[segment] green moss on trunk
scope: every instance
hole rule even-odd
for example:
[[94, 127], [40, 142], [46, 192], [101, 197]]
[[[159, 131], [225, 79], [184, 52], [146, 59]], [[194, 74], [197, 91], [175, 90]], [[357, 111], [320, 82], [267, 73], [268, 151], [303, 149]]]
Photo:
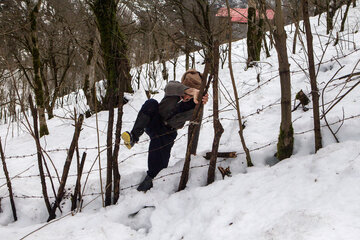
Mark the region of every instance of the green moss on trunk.
[[40, 72], [41, 67], [40, 54], [38, 46], [37, 31], [37, 16], [39, 11], [39, 7], [42, 1], [39, 1], [32, 10], [29, 15], [29, 19], [31, 26], [31, 38], [32, 44], [31, 51], [33, 60], [34, 82], [34, 90], [37, 107], [39, 113], [40, 131], [40, 137], [44, 136], [49, 134], [48, 128], [46, 123], [44, 107], [45, 104], [44, 99], [44, 94], [43, 85]]
[[[125, 38], [120, 29], [116, 17], [116, 8], [117, 1], [113, 0], [95, 0], [91, 6], [96, 17], [97, 25], [100, 34], [103, 57], [107, 81], [107, 90], [103, 107], [109, 110], [107, 138], [107, 170], [105, 198], [105, 206], [111, 205], [111, 200], [112, 184], [115, 184], [114, 189], [119, 189], [120, 175], [115, 173], [113, 182], [112, 172], [118, 173], [117, 154], [114, 149], [114, 154], [112, 150], [113, 141], [112, 141], [114, 117], [114, 110], [115, 104], [119, 98], [123, 96], [123, 92], [127, 92], [132, 91], [131, 85], [130, 66], [126, 55], [127, 51], [127, 46]], [[121, 115], [120, 118], [119, 126], [121, 126]], [[117, 200], [118, 196], [113, 199]]]
[[288, 132], [286, 132], [280, 128], [280, 132], [278, 140], [277, 149], [277, 158], [280, 160], [282, 160], [291, 156], [293, 151], [294, 138], [293, 135], [293, 128], [291, 124]]
[[249, 7], [248, 10], [248, 20], [247, 39], [247, 44], [248, 58], [248, 62], [254, 61], [255, 55], [255, 50], [256, 32], [256, 13], [254, 8], [253, 7]]
[[249, 6], [248, 11], [248, 21], [247, 40], [248, 60], [248, 64], [253, 61], [260, 61], [260, 57], [261, 47], [263, 36], [263, 30], [264, 20], [262, 19], [256, 20], [256, 12], [255, 8]]
[[260, 56], [262, 44], [262, 42], [264, 31], [263, 32], [264, 21], [263, 19], [259, 19], [258, 26], [257, 24], [258, 29], [257, 31], [256, 38], [255, 58], [256, 61], [260, 61]]
[[47, 125], [41, 125], [40, 128], [40, 137], [44, 136], [45, 135], [49, 135], [49, 131]]
[[97, 0], [94, 5], [93, 8], [96, 18], [101, 40], [101, 48], [103, 52], [103, 58], [105, 63], [107, 83], [107, 89], [104, 106], [107, 107], [110, 99], [118, 97], [119, 91], [128, 92], [133, 92], [131, 85], [130, 67], [126, 52], [127, 54], [127, 45], [124, 36], [119, 27], [116, 17], [116, 4], [114, 0], [103, 1]]

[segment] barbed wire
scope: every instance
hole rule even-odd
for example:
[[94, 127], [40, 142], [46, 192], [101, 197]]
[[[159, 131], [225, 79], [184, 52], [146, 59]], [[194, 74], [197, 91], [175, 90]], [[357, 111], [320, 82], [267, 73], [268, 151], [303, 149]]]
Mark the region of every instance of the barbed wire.
[[[120, 164], [135, 156], [148, 153], [150, 151], [145, 151], [143, 152], [135, 153], [119, 161], [119, 165]], [[355, 115], [342, 119], [340, 119], [334, 122], [329, 124], [329, 125], [333, 125], [341, 122], [344, 121], [360, 117], [360, 114], [356, 115]], [[257, 151], [275, 144], [276, 142], [277, 141], [273, 141], [264, 145], [250, 150], [250, 152]], [[28, 178], [39, 177], [39, 174], [30, 175], [24, 176], [20, 176], [21, 173], [11, 178], [20, 178], [18, 179], [24, 178]], [[294, 135], [299, 135], [307, 133], [313, 131], [313, 129], [309, 129], [301, 132], [295, 132]], [[95, 173], [100, 169], [94, 169], [90, 171], [83, 172], [82, 175], [94, 173], [95, 171]], [[187, 135], [187, 133], [183, 134], [178, 138], [174, 141], [178, 141], [181, 138]], [[77, 174], [70, 174], [69, 177], [77, 177]], [[236, 152], [236, 153], [241, 155], [245, 153], [242, 151], [240, 152]], [[324, 124], [320, 127], [326, 127], [326, 124]], [[107, 169], [106, 168], [106, 167], [101, 168], [101, 170]], [[158, 148], [160, 149], [156, 149], [153, 151], [161, 149], [162, 147]], [[175, 173], [172, 173], [168, 175], [172, 175]], [[46, 175], [46, 177], [50, 177], [49, 175]], [[3, 176], [1, 179], [5, 179]], [[51, 177], [55, 177], [56, 176], [51, 176]], [[22, 173], [25, 172], [24, 170]], [[28, 170], [27, 168], [26, 171]]]
[[[244, 119], [257, 114], [275, 105], [281, 104], [278, 100], [266, 106], [263, 106], [254, 112], [244, 116]], [[240, 99], [253, 92], [259, 89], [262, 85], [266, 84], [278, 76], [274, 76], [255, 88], [246, 93], [239, 98]], [[30, 175], [24, 176], [20, 176], [25, 172], [35, 165], [32, 166], [11, 178], [26, 178], [39, 177], [39, 174]], [[37, 155], [37, 153], [33, 153], [31, 154], [20, 155], [14, 156], [7, 156], [6, 159], [11, 159], [31, 157]], [[136, 153], [135, 153], [121, 160], [118, 164], [123, 163], [129, 159], [138, 155], [149, 153], [149, 151], [145, 151]], [[359, 115], [354, 115], [334, 122], [328, 125], [333, 125], [341, 122], [360, 117], [360, 113]], [[277, 142], [273, 141], [264, 145], [250, 150], [250, 152], [257, 151], [275, 144]], [[158, 180], [164, 178], [168, 176], [180, 174], [183, 171], [177, 171], [158, 177], [153, 180]], [[41, 196], [16, 195], [13, 197], [20, 198], [44, 198]], [[55, 152], [68, 151], [68, 148], [60, 148], [56, 149], [45, 150], [47, 152]], [[96, 147], [79, 147], [79, 149], [87, 151], [88, 150], [93, 150], [98, 149], [97, 145]], [[207, 123], [210, 122], [212, 116], [211, 114], [203, 118], [203, 123]], [[298, 135], [307, 133], [313, 131], [313, 129], [309, 129], [301, 132], [294, 133], [294, 135]], [[93, 169], [93, 170], [81, 173], [83, 174], [81, 175], [90, 174], [98, 171], [99, 169]], [[132, 188], [137, 186], [140, 184], [136, 184], [125, 187], [119, 189], [124, 190]], [[193, 166], [190, 168], [199, 168], [209, 166], [209, 164], [202, 164], [204, 165]], [[102, 193], [88, 193], [83, 196], [90, 196], [99, 195]], [[181, 135], [181, 136], [174, 140], [174, 142], [179, 141], [183, 137], [187, 135], [186, 133]], [[231, 111], [230, 109], [225, 109], [227, 106], [220, 110], [220, 112]], [[100, 149], [104, 150], [108, 147], [106, 145], [101, 145]], [[142, 143], [150, 141], [150, 139], [146, 139], [138, 143]], [[72, 174], [68, 177], [77, 177], [77, 174]], [[223, 118], [221, 119], [233, 120], [237, 120], [236, 118], [232, 119], [228, 118]], [[245, 152], [235, 152], [240, 155], [245, 154]], [[151, 151], [155, 151], [167, 146], [162, 146], [157, 149]], [[165, 133], [166, 135], [174, 131], [172, 131]], [[100, 169], [102, 170], [106, 169], [106, 166]], [[221, 162], [226, 161], [226, 159], [217, 162]], [[46, 177], [56, 177], [54, 176], [48, 176]], [[0, 188], [5, 185], [4, 184], [0, 186]], [[325, 127], [325, 124], [320, 127]], [[232, 104], [230, 102], [228, 106]], [[0, 178], [1, 180], [6, 178]], [[90, 127], [89, 125], [85, 127]], [[184, 125], [188, 126], [189, 124]]]
[[[261, 89], [261, 86], [265, 85], [271, 81], [277, 78], [279, 75], [275, 75], [270, 78], [253, 89], [247, 92], [241, 96], [240, 95], [239, 100], [243, 98], [251, 93], [260, 89]], [[253, 115], [258, 114], [262, 111], [272, 106], [280, 104], [280, 99], [277, 100], [277, 101], [264, 107], [264, 106], [256, 110], [256, 112], [251, 113], [245, 116], [243, 116], [244, 119]], [[37, 152], [29, 154], [21, 155], [10, 156], [6, 156], [7, 159], [14, 159], [30, 157], [34, 156], [38, 153], [35, 153]], [[227, 105], [220, 109], [219, 110], [220, 114], [222, 112], [229, 111], [229, 109], [227, 109], [229, 106], [234, 104], [234, 100], [230, 101], [228, 101], [228, 105]], [[68, 151], [68, 148], [61, 148], [57, 149], [45, 150], [48, 152], [53, 152]], [[83, 147], [78, 149], [85, 150], [89, 150], [98, 149], [97, 145], [96, 147]], [[69, 118], [57, 116], [56, 117], [68, 120], [73, 120], [71, 117]], [[83, 125], [90, 128], [94, 128], [94, 127], [87, 125]], [[203, 120], [212, 116], [213, 115], [210, 115], [204, 118], [203, 119]], [[101, 148], [106, 148], [106, 145], [102, 145]], [[297, 93], [295, 93], [291, 95], [295, 95]], [[328, 103], [323, 104], [326, 105], [330, 103]], [[151, 141], [149, 140], [144, 140], [147, 141]], [[123, 145], [125, 144], [121, 144], [119, 145]], [[347, 83], [342, 83], [344, 84], [348, 83], [346, 82]], [[301, 72], [301, 70], [298, 71]], [[238, 119], [233, 119], [236, 120]], [[189, 124], [185, 125], [186, 126]]]
[[[342, 119], [340, 119], [334, 122], [329, 124], [329, 125], [333, 125], [341, 122], [344, 121], [360, 117], [360, 114], [356, 115], [355, 115]], [[118, 162], [120, 164], [135, 156], [148, 153], [150, 151], [145, 151], [143, 152], [135, 153]], [[271, 142], [264, 145], [250, 150], [250, 152], [256, 151], [270, 146], [276, 143], [276, 140]], [[39, 177], [39, 174], [23, 176], [19, 176], [19, 174], [11, 178], [28, 178]], [[299, 135], [307, 133], [313, 131], [313, 129], [309, 129], [301, 132], [295, 132], [294, 135]], [[95, 173], [100, 169], [93, 169], [93, 170], [81, 173], [83, 175], [95, 172]], [[178, 138], [174, 141], [178, 141], [181, 138], [187, 135], [187, 133], [183, 134]], [[70, 174], [69, 177], [77, 177], [77, 174]], [[240, 152], [236, 152], [236, 153], [241, 155], [245, 153], [242, 151]], [[158, 149], [153, 150], [155, 151], [158, 150], [166, 146], [163, 146]], [[324, 124], [320, 127], [326, 127], [326, 124]], [[107, 169], [106, 168], [106, 167], [101, 168], [101, 170]], [[1, 179], [5, 179], [3, 176]], [[48, 175], [45, 177], [49, 177]], [[52, 176], [50, 177], [54, 177], [56, 176]]]
[[[43, 197], [44, 196], [26, 195], [22, 194], [20, 195], [16, 195], [15, 193], [14, 197], [17, 198], [21, 198], [25, 199], [29, 198], [36, 199], [42, 199]], [[156, 181], [169, 176], [180, 174], [183, 172], [181, 171], [175, 171], [177, 172], [172, 172], [155, 178], [152, 180]], [[259, 150], [270, 146], [276, 143], [274, 140], [273, 142], [266, 144], [260, 147], [259, 147], [249, 150], [251, 152]], [[120, 192], [121, 191], [133, 188], [138, 186], [141, 184], [133, 184], [128, 186], [120, 188]], [[205, 167], [210, 165], [210, 163], [206, 163], [206, 164], [197, 165], [195, 166], [191, 166], [190, 169], [200, 168]], [[91, 192], [93, 193], [88, 193], [81, 196], [90, 196], [101, 195], [101, 193], [99, 192]], [[219, 163], [224, 162], [228, 159], [226, 157], [225, 159], [219, 160], [216, 162]], [[237, 152], [237, 154], [243, 154], [246, 152]], [[10, 196], [8, 195], [7, 195], [2, 198], [7, 198]], [[69, 192], [65, 195], [69, 196], [70, 192]], [[54, 197], [48, 196], [50, 197], [48, 198], [56, 198]]]
[[[44, 196], [24, 195], [25, 194], [17, 195], [15, 193], [14, 197], [16, 198], [31, 199], [42, 199], [43, 197]], [[248, 151], [252, 152], [260, 150], [270, 146], [276, 144], [277, 141], [273, 141], [259, 147], [251, 149]], [[181, 171], [176, 171], [154, 178], [154, 181], [156, 181], [169, 176], [180, 174], [183, 172]], [[356, 115], [342, 119], [337, 120], [329, 125], [333, 125], [347, 120], [356, 118], [360, 117], [360, 114]], [[139, 184], [134, 184], [124, 187], [120, 188], [120, 192], [121, 191], [133, 188], [139, 186]], [[208, 164], [203, 164], [190, 167], [190, 169], [199, 168], [205, 167], [210, 165], [210, 163], [206, 163]], [[312, 131], [315, 129], [311, 129], [301, 132], [295, 132], [294, 135], [299, 135], [307, 133]], [[94, 193], [89, 193], [82, 195], [85, 196], [94, 196], [101, 195], [101, 193], [100, 193], [92, 192]], [[137, 153], [132, 155], [125, 159], [120, 162], [119, 163], [119, 164], [132, 156], [136, 156], [135, 155], [147, 153], [148, 151], [147, 152]], [[225, 162], [227, 159], [226, 157], [225, 159], [217, 161], [217, 163]], [[238, 154], [241, 155], [246, 153], [242, 151], [240, 152], [236, 152], [237, 156]], [[99, 169], [95, 169], [91, 171], [96, 173]], [[1, 198], [8, 198], [9, 196], [8, 194]], [[320, 127], [326, 127], [326, 124], [325, 124]], [[19, 176], [16, 178], [24, 178], [24, 176], [19, 177]], [[26, 171], [33, 166], [30, 167], [24, 171], [22, 173]], [[34, 175], [30, 177], [40, 176], [38, 175]], [[78, 176], [76, 175], [69, 175], [69, 177], [72, 176]], [[182, 137], [188, 134], [183, 134], [181, 137]], [[50, 196], [49, 196], [49, 198], [55, 198]], [[82, 174], [88, 174], [89, 172], [85, 173]], [[4, 179], [5, 178], [0, 178], [0, 179]]]
[[[244, 116], [243, 118], [245, 119], [251, 116], [258, 114], [263, 111], [273, 106], [278, 105], [280, 104], [279, 100], [276, 101], [266, 106], [263, 106], [254, 112]], [[35, 153], [21, 155], [7, 156], [6, 155], [6, 159], [16, 159], [30, 157], [37, 155], [36, 151]], [[68, 148], [57, 148], [59, 149], [54, 149], [46, 150], [46, 152], [55, 152], [68, 151]], [[97, 145], [94, 147], [79, 147], [79, 150], [86, 150], [84, 151], [98, 149]], [[99, 147], [101, 150], [105, 150], [107, 148], [106, 144]], [[226, 107], [222, 108], [224, 109], [219, 110], [219, 112], [223, 112], [230, 111], [229, 109], [225, 109]], [[209, 115], [203, 118], [203, 121], [211, 118], [212, 114]], [[146, 140], [141, 141], [138, 143], [142, 143], [150, 141], [150, 139], [146, 139]], [[220, 118], [223, 119], [232, 120], [236, 121], [237, 119], [236, 118], [232, 119], [228, 118]], [[141, 153], [140, 153], [132, 155], [126, 158], [140, 154], [142, 154], [145, 152]], [[173, 132], [175, 131], [169, 131], [164, 134], [168, 134]], [[189, 124], [189, 123], [184, 126], [186, 127], [191, 124]], [[120, 145], [124, 146], [124, 144], [120, 143]], [[119, 162], [123, 162], [126, 160], [122, 160]], [[206, 122], [204, 123], [208, 122], [210, 121], [204, 121]], [[163, 133], [162, 135], [158, 135], [160, 136], [164, 135]], [[307, 130], [310, 131], [312, 130]]]

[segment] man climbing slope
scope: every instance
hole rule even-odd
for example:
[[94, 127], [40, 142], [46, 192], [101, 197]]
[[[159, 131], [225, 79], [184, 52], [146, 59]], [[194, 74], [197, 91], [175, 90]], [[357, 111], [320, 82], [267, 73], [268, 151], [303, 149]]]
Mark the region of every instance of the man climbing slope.
[[[177, 130], [183, 127], [186, 121], [191, 120], [194, 109], [196, 105], [201, 84], [201, 74], [194, 69], [190, 69], [182, 76], [181, 83], [176, 81], [170, 81], [165, 87], [165, 95], [159, 104], [155, 99], [150, 99], [145, 102], [139, 112], [131, 133], [127, 131], [122, 133], [122, 139], [129, 150], [138, 142], [140, 136], [145, 132], [149, 135], [150, 139], [148, 158], [148, 168], [147, 175], [136, 190], [145, 192], [153, 187], [152, 180], [160, 171], [168, 166], [171, 150], [174, 144], [174, 141], [177, 135]], [[202, 99], [203, 104], [207, 104], [208, 99], [207, 93]]]

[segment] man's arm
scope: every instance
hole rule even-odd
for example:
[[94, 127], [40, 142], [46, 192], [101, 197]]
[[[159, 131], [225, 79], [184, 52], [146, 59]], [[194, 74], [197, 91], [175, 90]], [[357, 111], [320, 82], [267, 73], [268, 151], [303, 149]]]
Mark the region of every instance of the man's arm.
[[[198, 99], [199, 90], [194, 88], [190, 88], [186, 86], [179, 82], [175, 81], [169, 81], [164, 90], [165, 90], [165, 96], [184, 96], [185, 94], [190, 96], [194, 98], [194, 101], [197, 105], [198, 103], [197, 99]], [[206, 104], [208, 100], [208, 95], [207, 93], [204, 97], [203, 95], [203, 104]]]
[[165, 92], [165, 96], [183, 96], [186, 90], [190, 88], [184, 85], [179, 82], [175, 81], [169, 81], [167, 85], [166, 85], [164, 90]]

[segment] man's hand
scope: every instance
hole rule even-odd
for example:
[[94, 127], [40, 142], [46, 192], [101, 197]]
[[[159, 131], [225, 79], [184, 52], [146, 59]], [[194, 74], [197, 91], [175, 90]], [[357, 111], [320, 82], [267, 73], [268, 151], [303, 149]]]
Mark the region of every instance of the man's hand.
[[202, 102], [204, 105], [208, 102], [208, 95], [207, 93], [204, 97], [203, 95]]
[[[183, 99], [186, 101], [190, 100], [191, 98], [192, 96], [195, 104], [196, 104], [200, 103], [198, 101], [199, 90], [198, 90], [194, 88], [190, 88], [184, 91], [185, 94]], [[208, 94], [206, 94], [202, 99], [202, 103], [205, 104], [208, 102]]]
[[192, 97], [193, 99], [196, 105], [197, 103], [198, 105], [198, 100], [199, 90], [198, 90], [194, 88], [189, 88], [184, 91], [184, 98], [183, 96], [184, 101], [187, 101], [191, 99]]

